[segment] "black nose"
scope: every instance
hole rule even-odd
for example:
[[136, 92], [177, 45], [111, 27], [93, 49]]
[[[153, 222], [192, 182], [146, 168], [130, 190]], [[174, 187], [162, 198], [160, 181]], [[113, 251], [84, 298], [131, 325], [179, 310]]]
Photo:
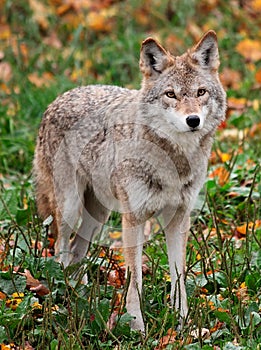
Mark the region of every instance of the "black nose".
[[190, 115], [186, 118], [186, 122], [188, 126], [192, 128], [197, 128], [195, 127], [199, 126], [200, 122], [200, 117], [199, 119], [198, 115]]

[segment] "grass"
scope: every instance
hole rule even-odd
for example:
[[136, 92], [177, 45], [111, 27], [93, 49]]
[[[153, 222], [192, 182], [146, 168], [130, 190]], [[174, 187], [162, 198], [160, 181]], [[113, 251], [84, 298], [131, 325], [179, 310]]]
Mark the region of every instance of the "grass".
[[[229, 4], [225, 1], [182, 1], [116, 2], [112, 5], [101, 1], [94, 6], [93, 15], [102, 14], [98, 21], [101, 31], [90, 22], [90, 9], [70, 7], [62, 13], [62, 2], [41, 2], [44, 7], [40, 8], [23, 0], [18, 3], [10, 0], [0, 3], [2, 25], [0, 29], [2, 62], [8, 63], [11, 73], [1, 84], [0, 125], [1, 130], [0, 157], [1, 190], [0, 201], [0, 342], [2, 350], [13, 344], [21, 349], [86, 349], [207, 349], [259, 349], [261, 342], [261, 291], [260, 164], [260, 87], [255, 75], [261, 68], [261, 61], [245, 59], [237, 50], [237, 44], [245, 38], [260, 41], [260, 17], [251, 12], [251, 6], [240, 7], [236, 2]], [[70, 269], [65, 270], [50, 257], [43, 256], [52, 253], [52, 247], [47, 238], [48, 227], [43, 225], [36, 213], [31, 167], [37, 130], [44, 110], [57, 95], [77, 85], [95, 83], [114, 84], [137, 88], [139, 84], [138, 63], [140, 42], [149, 35], [156, 36], [178, 54], [194, 42], [198, 32], [210, 28], [215, 29], [218, 33], [221, 56], [221, 71], [227, 68], [239, 74], [240, 80], [237, 87], [235, 79], [227, 87], [229, 110], [226, 126], [218, 131], [209, 167], [209, 175], [194, 214], [187, 252], [187, 268], [186, 281], [190, 310], [188, 321], [180, 333], [176, 332], [177, 318], [169, 303], [170, 284], [164, 236], [158, 224], [154, 222], [153, 237], [145, 246], [144, 291], [141, 302], [148, 334], [143, 338], [128, 327], [130, 318], [125, 309], [125, 299], [128, 283], [123, 283], [121, 260], [106, 248], [94, 244], [91, 256], [83, 267], [91, 278], [87, 287], [70, 278]], [[114, 214], [110, 220], [110, 225], [119, 226], [119, 217]], [[205, 336], [195, 333], [195, 329], [205, 329]], [[117, 325], [112, 329], [108, 323], [109, 319]], [[237, 98], [244, 98], [243, 108]], [[116, 280], [112, 279], [112, 270], [116, 275]], [[231, 108], [231, 98], [236, 98]], [[42, 284], [49, 290], [47, 295]]]

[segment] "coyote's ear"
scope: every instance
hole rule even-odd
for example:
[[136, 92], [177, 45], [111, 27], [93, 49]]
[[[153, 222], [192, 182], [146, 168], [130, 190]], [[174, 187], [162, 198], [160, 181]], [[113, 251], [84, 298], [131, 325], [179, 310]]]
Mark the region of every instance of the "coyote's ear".
[[146, 76], [158, 75], [163, 72], [163, 71], [169, 64], [172, 60], [171, 56], [157, 41], [152, 38], [147, 38], [142, 44], [141, 48], [140, 57], [140, 69], [142, 73]]
[[219, 54], [218, 49], [217, 38], [216, 34], [213, 30], [209, 30], [193, 48], [190, 53], [192, 59], [194, 63], [198, 64], [203, 68], [214, 70], [217, 70], [219, 66]]

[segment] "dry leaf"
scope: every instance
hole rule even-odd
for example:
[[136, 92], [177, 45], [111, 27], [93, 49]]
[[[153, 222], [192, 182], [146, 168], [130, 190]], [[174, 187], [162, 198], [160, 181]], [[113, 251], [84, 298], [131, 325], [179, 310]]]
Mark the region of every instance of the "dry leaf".
[[45, 72], [40, 76], [35, 72], [34, 72], [28, 75], [28, 77], [29, 81], [36, 86], [39, 87], [45, 86], [46, 87], [50, 86], [51, 84], [54, 80], [54, 76], [49, 72]]
[[104, 9], [98, 12], [94, 11], [89, 12], [87, 16], [87, 24], [90, 29], [97, 32], [107, 32], [111, 30], [112, 29], [112, 25], [110, 19], [115, 15], [115, 11], [111, 11], [114, 9]]
[[170, 328], [167, 332], [167, 335], [164, 336], [160, 339], [159, 344], [158, 346], [153, 349], [155, 350], [161, 350], [166, 348], [168, 344], [172, 344], [176, 342], [177, 332], [174, 330]]
[[252, 0], [251, 3], [250, 7], [251, 5], [253, 9], [255, 12], [261, 12], [261, 0]]
[[210, 329], [210, 332], [211, 334], [215, 332], [220, 329], [224, 328], [225, 324], [224, 322], [217, 321], [216, 325]]
[[227, 183], [228, 180], [230, 175], [228, 171], [223, 166], [219, 166], [221, 167], [218, 167], [209, 174], [209, 177], [212, 178], [218, 178], [218, 182], [220, 186], [222, 186]]
[[255, 62], [261, 59], [261, 42], [257, 40], [253, 40], [247, 38], [238, 43], [238, 44], [236, 47], [237, 52], [238, 52], [249, 62]]
[[116, 240], [120, 239], [122, 236], [122, 232], [120, 231], [112, 231], [114, 232], [110, 232], [109, 235], [110, 238]]
[[242, 78], [241, 74], [237, 71], [226, 67], [226, 69], [225, 67], [220, 75], [220, 79], [224, 87], [233, 89], [237, 90], [240, 86], [242, 79]]
[[6, 299], [6, 294], [4, 294], [4, 293], [0, 291], [0, 300], [2, 300]]
[[12, 310], [16, 310], [17, 306], [21, 303], [24, 297], [24, 293], [18, 293], [16, 292], [12, 294], [12, 299], [10, 299], [6, 300], [6, 306], [12, 309]]
[[0, 40], [6, 40], [10, 38], [11, 36], [11, 31], [9, 25], [5, 24], [0, 24]]
[[10, 63], [6, 62], [0, 62], [0, 81], [7, 82], [12, 78], [12, 69]]
[[229, 97], [227, 101], [228, 103], [228, 107], [229, 109], [238, 110], [244, 110], [247, 105], [247, 101], [246, 98], [243, 98]]
[[119, 269], [117, 270], [111, 270], [108, 275], [108, 284], [117, 288], [121, 288], [125, 283], [125, 271]]
[[109, 330], [113, 330], [115, 327], [117, 322], [117, 318], [119, 314], [119, 311], [115, 310], [116, 311], [113, 311], [109, 318], [109, 320], [107, 322], [107, 326]]
[[62, 44], [60, 40], [57, 35], [57, 33], [53, 31], [48, 37], [44, 38], [43, 42], [47, 45], [53, 47], [57, 49], [61, 49], [62, 48]]
[[34, 278], [31, 274], [29, 270], [25, 269], [24, 273], [22, 273], [20, 272], [19, 274], [26, 277], [26, 288], [33, 292], [36, 292], [37, 295], [42, 296], [46, 295], [50, 293], [49, 289], [42, 284], [41, 284], [39, 280]]
[[261, 69], [259, 69], [255, 74], [255, 78], [258, 83], [261, 83]]
[[42, 29], [47, 30], [49, 26], [48, 16], [52, 13], [51, 11], [51, 7], [44, 4], [43, 2], [35, 0], [29, 0], [29, 3], [33, 13], [33, 17], [34, 19], [39, 25]]
[[198, 329], [192, 330], [190, 334], [194, 339], [199, 339], [199, 337], [202, 338], [206, 339], [207, 338], [210, 336], [210, 330], [206, 328], [201, 328], [200, 330]]

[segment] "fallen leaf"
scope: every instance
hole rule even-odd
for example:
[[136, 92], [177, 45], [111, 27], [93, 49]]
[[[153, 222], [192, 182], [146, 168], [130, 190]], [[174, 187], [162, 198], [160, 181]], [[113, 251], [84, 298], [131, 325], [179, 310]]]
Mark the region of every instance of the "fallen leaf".
[[40, 77], [39, 74], [36, 72], [34, 72], [28, 75], [28, 77], [29, 81], [37, 87], [41, 87], [43, 86], [47, 87], [51, 85], [51, 84], [54, 80], [54, 78], [53, 74], [49, 72], [44, 72]]
[[217, 321], [217, 322], [214, 327], [211, 328], [210, 331], [211, 334], [215, 332], [220, 329], [224, 328], [225, 327], [225, 323], [220, 321]]
[[113, 231], [109, 233], [109, 237], [112, 239], [117, 240], [121, 238], [122, 236], [122, 232], [120, 231]]
[[115, 13], [110, 9], [104, 9], [100, 11], [90, 11], [87, 16], [86, 20], [88, 28], [96, 32], [107, 32], [111, 30], [112, 29], [112, 25], [110, 20], [113, 15], [114, 17]]
[[261, 83], [261, 69], [260, 69], [258, 70], [257, 70], [255, 74], [255, 78], [258, 83]]
[[160, 339], [159, 344], [158, 346], [153, 349], [155, 350], [161, 350], [166, 348], [167, 346], [167, 345], [175, 343], [177, 339], [177, 332], [171, 328], [167, 330], [167, 335], [164, 336]]
[[221, 166], [219, 167], [218, 167], [209, 174], [209, 177], [212, 178], [217, 178], [218, 180], [219, 185], [222, 186], [226, 184], [229, 178], [230, 174], [225, 168], [226, 167]]
[[9, 25], [5, 24], [0, 24], [0, 39], [2, 40], [6, 40], [10, 38], [11, 36], [11, 31]]
[[0, 62], [0, 81], [7, 82], [12, 78], [12, 69], [10, 63], [6, 62]]
[[243, 98], [229, 97], [227, 101], [228, 103], [228, 107], [229, 109], [238, 110], [244, 110], [246, 108], [247, 104], [247, 99], [245, 98]]
[[24, 293], [18, 293], [16, 292], [12, 294], [12, 298], [7, 300], [6, 301], [6, 306], [12, 309], [12, 310], [16, 310], [17, 306], [21, 303], [24, 297]]
[[242, 79], [242, 78], [241, 74], [237, 71], [226, 67], [227, 68], [224, 68], [220, 75], [220, 79], [224, 87], [229, 88], [237, 90], [240, 86]]
[[197, 329], [199, 328], [196, 329], [191, 331], [190, 334], [194, 339], [199, 339], [199, 337], [205, 339], [207, 339], [210, 335], [210, 330], [206, 328]]
[[108, 321], [107, 322], [107, 326], [109, 330], [113, 330], [115, 327], [117, 322], [117, 318], [119, 314], [120, 313], [116, 310], [112, 312], [110, 316]]
[[261, 12], [261, 0], [252, 0], [251, 3], [252, 8], [257, 12]]
[[0, 290], [0, 300], [2, 300], [6, 299], [6, 295], [2, 292]]
[[52, 13], [51, 8], [51, 7], [44, 4], [43, 2], [35, 0], [29, 0], [29, 4], [32, 11], [34, 20], [37, 22], [42, 29], [47, 30], [49, 26], [49, 22], [48, 18], [51, 13]]
[[57, 35], [57, 33], [53, 31], [49, 36], [43, 39], [44, 44], [55, 48], [57, 49], [61, 49], [62, 48], [62, 44], [60, 40]]
[[261, 220], [256, 220], [253, 224], [253, 222], [244, 223], [243, 225], [239, 226], [237, 226], [236, 229], [237, 233], [238, 233], [244, 236], [246, 235], [248, 231], [251, 231], [255, 226], [255, 228], [259, 228], [261, 225]]
[[108, 279], [108, 284], [117, 288], [121, 288], [125, 283], [125, 271], [122, 271], [118, 269], [119, 270], [111, 270], [108, 274], [107, 281]]
[[31, 274], [29, 270], [25, 269], [26, 270], [22, 273], [21, 271], [19, 274], [26, 277], [26, 288], [33, 292], [36, 292], [37, 295], [42, 296], [49, 294], [50, 292], [48, 288], [42, 284], [41, 283], [39, 280], [34, 278]]
[[237, 52], [241, 54], [248, 62], [255, 62], [261, 59], [261, 42], [257, 40], [254, 40], [247, 38], [238, 43], [236, 47]]
[[245, 282], [241, 283], [241, 284], [237, 290], [232, 290], [237, 294], [235, 295], [239, 298], [238, 299], [245, 301], [249, 300], [248, 290]]

